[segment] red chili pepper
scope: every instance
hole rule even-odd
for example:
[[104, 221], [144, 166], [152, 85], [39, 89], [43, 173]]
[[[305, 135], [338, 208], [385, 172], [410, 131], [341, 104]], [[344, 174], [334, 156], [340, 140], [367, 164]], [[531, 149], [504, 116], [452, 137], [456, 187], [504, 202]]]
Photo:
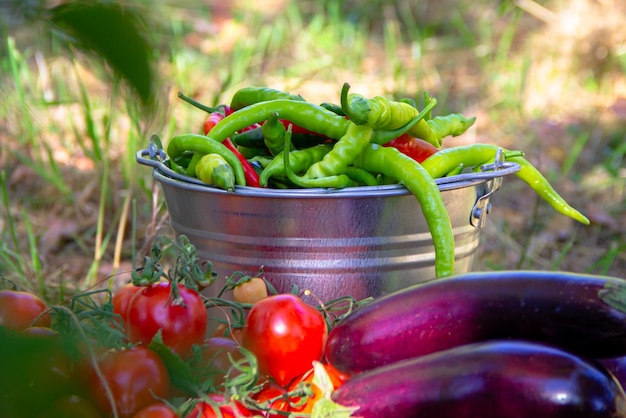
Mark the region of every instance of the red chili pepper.
[[255, 170], [248, 160], [241, 154], [230, 138], [226, 138], [222, 143], [235, 154], [242, 164], [244, 171], [245, 178], [247, 186], [256, 187], [260, 187], [259, 174]]
[[[222, 143], [233, 152], [242, 164], [244, 171], [245, 178], [247, 186], [256, 187], [260, 187], [259, 174], [257, 173], [249, 162], [240, 152], [230, 139], [231, 138], [226, 138]], [[222, 120], [226, 116], [220, 112], [212, 112], [207, 117], [204, 123], [203, 129], [205, 135], [208, 135], [214, 126]], [[228, 107], [227, 112], [228, 113]]]
[[406, 133], [384, 144], [385, 147], [393, 147], [420, 163], [433, 154], [439, 151], [439, 149], [430, 143], [418, 138], [416, 138], [407, 133]]
[[292, 134], [303, 134], [322, 135], [320, 134], [302, 127], [292, 123], [291, 121], [284, 119], [279, 119], [279, 120], [283, 125], [286, 129], [288, 129], [290, 124], [292, 126], [291, 131], [292, 129]]
[[208, 115], [204, 122], [203, 127], [204, 134], [207, 135], [212, 130], [214, 126], [222, 120], [224, 119], [225, 115], [220, 112], [213, 112], [209, 114]]

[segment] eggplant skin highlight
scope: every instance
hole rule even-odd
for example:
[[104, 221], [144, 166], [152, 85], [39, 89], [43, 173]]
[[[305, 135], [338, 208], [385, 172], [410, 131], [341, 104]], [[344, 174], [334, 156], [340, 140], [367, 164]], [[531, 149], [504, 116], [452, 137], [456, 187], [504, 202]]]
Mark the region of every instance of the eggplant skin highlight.
[[464, 345], [428, 355], [402, 361], [355, 375], [332, 393], [332, 400], [340, 405], [356, 408], [351, 417], [359, 418], [402, 417], [479, 418], [626, 418], [626, 395], [614, 376], [595, 363], [557, 348], [527, 341], [491, 341]]

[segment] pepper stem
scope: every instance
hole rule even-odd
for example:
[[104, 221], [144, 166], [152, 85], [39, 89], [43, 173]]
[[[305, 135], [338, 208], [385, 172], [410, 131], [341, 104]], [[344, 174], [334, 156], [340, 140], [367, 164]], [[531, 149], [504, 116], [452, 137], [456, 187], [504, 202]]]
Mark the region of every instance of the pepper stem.
[[210, 107], [203, 104], [185, 95], [181, 92], [178, 92], [178, 97], [184, 101], [208, 113], [221, 112], [219, 113], [225, 114], [225, 105], [220, 105], [216, 107]]

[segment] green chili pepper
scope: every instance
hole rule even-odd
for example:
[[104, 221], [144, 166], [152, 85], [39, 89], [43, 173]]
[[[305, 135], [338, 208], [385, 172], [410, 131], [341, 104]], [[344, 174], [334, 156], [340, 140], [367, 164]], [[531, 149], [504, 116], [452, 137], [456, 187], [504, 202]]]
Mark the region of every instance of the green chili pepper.
[[290, 182], [300, 187], [307, 188], [334, 188], [339, 189], [356, 185], [353, 180], [345, 174], [342, 173], [323, 177], [311, 178], [304, 176], [299, 176], [295, 173], [290, 164], [291, 136], [291, 130], [288, 128], [285, 134], [285, 139], [283, 153], [283, 161], [285, 173]]
[[516, 173], [517, 177], [523, 181], [558, 212], [575, 220], [585, 225], [590, 225], [589, 219], [567, 203], [558, 193], [536, 167], [522, 156], [507, 157], [507, 161], [515, 162], [520, 165], [520, 170]]
[[501, 147], [490, 144], [473, 144], [471, 145], [460, 146], [443, 149], [425, 159], [421, 164], [424, 169], [434, 178], [442, 177], [454, 170], [461, 164], [468, 168], [484, 164], [494, 159]]
[[274, 113], [278, 113], [279, 118], [288, 120], [299, 126], [333, 139], [339, 139], [344, 135], [350, 123], [348, 120], [312, 103], [281, 99], [252, 104], [227, 116], [213, 127], [209, 134], [210, 137], [219, 142], [239, 131], [255, 123], [261, 123], [265, 121]]
[[[413, 105], [400, 101], [393, 101], [381, 96], [369, 99], [357, 94], [348, 94], [349, 85], [346, 83], [342, 89], [341, 98], [342, 108], [352, 121], [357, 124], [367, 124], [377, 130], [393, 129], [406, 123], [417, 116], [419, 112]], [[440, 149], [444, 137], [451, 135], [457, 136], [465, 132], [475, 121], [475, 117], [468, 118], [460, 114], [453, 114], [430, 119], [431, 110], [437, 103], [435, 98], [429, 96], [428, 103], [424, 104], [428, 107], [428, 112], [424, 115], [428, 120], [421, 120], [406, 132], [416, 137], [425, 140]]]
[[240, 146], [252, 148], [261, 148], [265, 146], [262, 131], [262, 127], [257, 127], [255, 128], [236, 133], [230, 136], [231, 140], [235, 145]]
[[381, 146], [377, 144], [368, 144], [363, 151], [354, 162], [354, 166], [362, 168], [373, 173], [377, 173], [397, 179], [415, 196], [420, 205], [432, 237], [436, 255], [435, 268], [437, 277], [442, 277], [454, 274], [455, 245], [453, 232], [448, 212], [439, 189], [433, 178], [429, 174], [419, 163], [394, 148]]
[[392, 130], [380, 130], [374, 131], [370, 142], [382, 145], [392, 141], [395, 139], [400, 137], [411, 130], [412, 128], [425, 118], [425, 117], [431, 110], [436, 104], [436, 101], [435, 101], [428, 104], [427, 106], [405, 125], [399, 128]]
[[[207, 154], [218, 154], [222, 156], [233, 169], [236, 185], [246, 185], [244, 171], [242, 165], [237, 156], [224, 145], [222, 143], [205, 136], [197, 134], [183, 134], [171, 138], [168, 143], [166, 152], [171, 160], [177, 160], [177, 158], [187, 152], [191, 151], [195, 153], [192, 159], [196, 158], [195, 155], [201, 156]], [[195, 174], [195, 163], [194, 166], [194, 171], [191, 175]]]
[[340, 116], [346, 116], [345, 112], [343, 110], [340, 105], [332, 103], [326, 102], [324, 102], [320, 104], [320, 106]]
[[213, 185], [228, 191], [233, 191], [235, 186], [235, 181], [233, 169], [221, 155], [217, 154], [207, 154], [202, 156], [195, 167], [195, 171], [197, 178], [210, 185]]
[[346, 167], [345, 174], [355, 183], [359, 186], [375, 186], [379, 185], [379, 181], [373, 174], [366, 170], [362, 168], [352, 166]]
[[324, 156], [321, 161], [310, 166], [305, 175], [308, 178], [312, 179], [344, 174], [346, 167], [352, 164], [352, 163], [369, 143], [373, 132], [371, 127], [367, 125], [358, 125], [350, 123], [346, 132], [334, 145], [331, 151]]
[[278, 117], [278, 113], [272, 113], [268, 119], [263, 123], [262, 128], [264, 143], [272, 155], [276, 155], [282, 151], [284, 144], [284, 136], [286, 131], [285, 127]]
[[466, 132], [476, 121], [476, 117], [466, 117], [461, 114], [456, 113], [443, 116], [437, 116], [426, 121], [429, 129], [432, 136], [436, 138], [442, 139], [448, 136], [456, 137]]
[[235, 111], [256, 103], [279, 99], [281, 99], [304, 102], [306, 100], [301, 96], [292, 94], [272, 88], [251, 86], [249, 87], [242, 88], [233, 95], [231, 101], [230, 108]]
[[[299, 150], [294, 150], [289, 153], [289, 159], [292, 170], [297, 173], [304, 173], [312, 164], [321, 160], [332, 148], [332, 144], [320, 144], [312, 147]], [[271, 177], [285, 176], [285, 167], [282, 151], [269, 163], [261, 173], [259, 182], [262, 187], [266, 187]]]

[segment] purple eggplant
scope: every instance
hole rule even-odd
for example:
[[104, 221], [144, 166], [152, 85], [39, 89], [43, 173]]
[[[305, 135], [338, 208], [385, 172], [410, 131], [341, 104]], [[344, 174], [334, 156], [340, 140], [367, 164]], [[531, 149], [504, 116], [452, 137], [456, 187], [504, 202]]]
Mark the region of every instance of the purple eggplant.
[[365, 305], [349, 315], [334, 327], [329, 336], [326, 348], [326, 359], [340, 371], [350, 374], [367, 370], [401, 360], [427, 354], [465, 344], [496, 339], [509, 339], [535, 341], [557, 346], [589, 358], [615, 357], [626, 355], [626, 313], [606, 301], [615, 293], [626, 288], [626, 281], [619, 278], [559, 272], [517, 271], [471, 273], [430, 281], [400, 290]]
[[536, 343], [517, 341], [491, 341], [464, 345], [428, 355], [399, 362], [355, 375], [334, 391], [331, 397], [334, 402], [345, 407], [357, 408], [351, 417], [359, 418], [402, 417], [479, 418], [626, 418], [626, 396], [621, 386], [610, 373], [595, 364], [563, 350]]
[[617, 357], [601, 359], [598, 359], [598, 363], [616, 377], [616, 378], [622, 385], [626, 387], [626, 356], [620, 356], [622, 357]]

